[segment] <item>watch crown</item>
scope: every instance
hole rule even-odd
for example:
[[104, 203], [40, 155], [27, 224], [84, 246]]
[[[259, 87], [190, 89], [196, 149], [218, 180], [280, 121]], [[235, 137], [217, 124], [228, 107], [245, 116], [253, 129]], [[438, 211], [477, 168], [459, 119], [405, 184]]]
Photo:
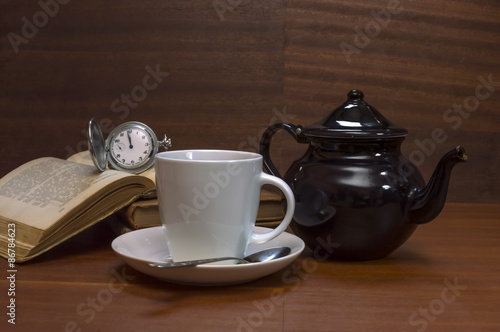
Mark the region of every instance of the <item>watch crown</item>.
[[168, 139], [165, 133], [163, 140], [158, 143], [167, 150], [172, 146], [171, 140], [169, 137]]

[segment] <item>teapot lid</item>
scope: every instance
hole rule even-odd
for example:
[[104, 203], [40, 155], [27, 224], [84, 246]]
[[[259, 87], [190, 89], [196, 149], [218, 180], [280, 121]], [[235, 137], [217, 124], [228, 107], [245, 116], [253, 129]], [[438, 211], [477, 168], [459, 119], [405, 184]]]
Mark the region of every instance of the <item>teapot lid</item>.
[[355, 139], [368, 138], [394, 138], [403, 137], [408, 134], [407, 130], [397, 126], [386, 119], [373, 107], [366, 103], [363, 99], [364, 95], [362, 91], [353, 89], [348, 94], [348, 100], [342, 105], [337, 108], [324, 119], [302, 129], [301, 135], [311, 138], [351, 138]]

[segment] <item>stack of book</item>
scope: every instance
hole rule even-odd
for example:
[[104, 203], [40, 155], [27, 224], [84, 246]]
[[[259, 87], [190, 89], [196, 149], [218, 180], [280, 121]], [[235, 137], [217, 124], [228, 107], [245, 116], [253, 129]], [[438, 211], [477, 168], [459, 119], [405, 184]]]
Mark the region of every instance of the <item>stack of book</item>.
[[[88, 150], [74, 155], [67, 160], [49, 157], [36, 159], [18, 167], [0, 180], [0, 256], [9, 259], [14, 258], [16, 262], [24, 262], [37, 256], [102, 220], [106, 220], [117, 233], [121, 233], [141, 228], [161, 225], [156, 197], [154, 168], [138, 175], [131, 174], [114, 170], [98, 171], [93, 164]], [[274, 227], [284, 218], [284, 207], [280, 196], [263, 190], [256, 225]]]
[[[150, 227], [161, 226], [161, 221], [159, 211], [157, 197], [149, 199], [140, 199], [121, 210], [116, 214], [118, 218], [111, 218], [107, 221], [116, 233], [121, 234], [132, 230]], [[260, 203], [256, 223], [257, 226], [270, 227], [274, 228], [283, 220], [284, 214], [284, 209], [282, 197], [278, 195], [262, 189]]]

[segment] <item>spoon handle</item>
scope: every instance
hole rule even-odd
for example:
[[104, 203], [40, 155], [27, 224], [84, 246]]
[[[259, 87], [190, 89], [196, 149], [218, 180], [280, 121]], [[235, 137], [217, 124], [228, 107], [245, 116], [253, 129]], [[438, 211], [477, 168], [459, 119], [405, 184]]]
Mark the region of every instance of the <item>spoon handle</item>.
[[233, 257], [220, 257], [218, 258], [214, 258], [194, 260], [177, 262], [171, 261], [172, 262], [158, 263], [149, 263], [150, 266], [161, 268], [172, 267], [177, 267], [192, 266], [209, 263], [228, 260], [235, 260], [242, 264], [249, 263], [247, 260], [239, 258]]

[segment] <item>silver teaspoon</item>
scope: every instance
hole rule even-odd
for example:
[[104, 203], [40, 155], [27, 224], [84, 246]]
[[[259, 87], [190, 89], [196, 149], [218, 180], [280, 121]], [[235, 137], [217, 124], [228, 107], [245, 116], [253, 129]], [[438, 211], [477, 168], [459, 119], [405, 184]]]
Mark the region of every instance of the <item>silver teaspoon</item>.
[[163, 263], [149, 263], [150, 266], [155, 267], [163, 268], [170, 267], [177, 267], [192, 266], [209, 263], [228, 260], [235, 260], [240, 264], [263, 262], [275, 259], [286, 256], [292, 251], [289, 247], [276, 247], [267, 249], [254, 253], [243, 258], [229, 257], [222, 257], [205, 259], [193, 260], [177, 262], [172, 261]]

